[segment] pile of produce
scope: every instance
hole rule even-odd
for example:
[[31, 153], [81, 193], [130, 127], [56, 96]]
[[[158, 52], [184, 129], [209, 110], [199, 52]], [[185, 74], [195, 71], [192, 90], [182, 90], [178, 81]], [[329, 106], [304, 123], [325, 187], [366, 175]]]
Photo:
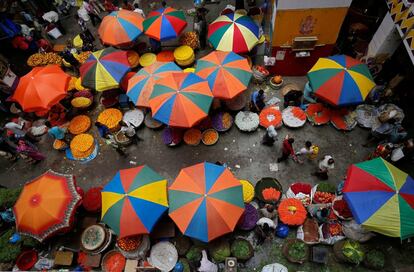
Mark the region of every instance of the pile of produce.
[[259, 124], [264, 127], [266, 128], [272, 125], [276, 128], [277, 128], [281, 127], [282, 123], [282, 115], [280, 111], [275, 107], [269, 107], [264, 109], [260, 112], [259, 119]]
[[353, 129], [356, 126], [357, 122], [357, 115], [355, 111], [351, 111], [345, 108], [343, 108], [338, 110], [332, 111], [331, 116], [331, 120], [330, 120], [332, 124], [336, 129], [341, 130], [349, 131]]
[[163, 130], [162, 135], [162, 137], [163, 143], [167, 145], [172, 146], [178, 145], [182, 141], [183, 137], [182, 130], [178, 129], [175, 129], [167, 127]]
[[196, 32], [192, 31], [191, 32], [187, 32], [181, 35], [180, 40], [179, 40], [181, 45], [186, 45], [192, 48], [193, 50], [199, 48], [200, 46], [200, 44], [198, 36]]
[[252, 257], [253, 257], [254, 253], [254, 251], [252, 245], [246, 240], [241, 238], [237, 238], [231, 245], [231, 250], [232, 256], [236, 257], [239, 261], [246, 261]]
[[303, 126], [306, 122], [306, 115], [304, 111], [300, 108], [298, 107], [290, 106], [283, 110], [282, 115], [282, 119], [284, 124], [289, 127], [295, 128]]
[[70, 147], [73, 157], [77, 159], [82, 159], [86, 158], [90, 156], [94, 150], [95, 145], [93, 136], [89, 134], [79, 134], [74, 137], [70, 143]]
[[335, 213], [342, 219], [348, 219], [352, 218], [352, 213], [347, 203], [344, 199], [338, 199], [334, 200], [332, 208]]
[[259, 219], [259, 213], [257, 209], [251, 204], [245, 204], [245, 209], [243, 213], [238, 222], [238, 227], [242, 230], [251, 230], [255, 228], [256, 224]]
[[290, 262], [303, 264], [303, 262], [307, 260], [309, 254], [309, 250], [307, 245], [302, 241], [297, 239], [288, 239], [284, 244], [282, 250], [283, 254]]
[[75, 56], [76, 58], [79, 62], [81, 64], [85, 63], [86, 61], [89, 57], [92, 52], [90, 51], [85, 51], [80, 53]]
[[329, 122], [331, 118], [331, 113], [330, 109], [326, 107], [321, 103], [311, 103], [313, 104], [309, 104], [306, 110], [306, 114], [310, 122], [315, 125], [321, 125], [325, 124]]
[[255, 192], [254, 189], [253, 185], [248, 181], [246, 180], [240, 180], [241, 185], [242, 183], [243, 195], [243, 199], [245, 203], [249, 203], [253, 200]]
[[184, 137], [183, 138], [185, 143], [189, 145], [195, 146], [199, 144], [201, 140], [202, 136], [202, 134], [200, 130], [193, 128], [191, 128], [184, 133]]
[[106, 254], [105, 255], [102, 262], [102, 267], [104, 271], [117, 272], [121, 272], [125, 269], [126, 259], [120, 252], [116, 251], [111, 251]]
[[227, 112], [219, 112], [212, 117], [212, 127], [218, 131], [223, 132], [229, 130], [233, 124], [233, 117]]
[[330, 193], [317, 191], [314, 195], [313, 198], [314, 203], [323, 204], [332, 203], [335, 197], [335, 195]]
[[135, 236], [130, 236], [118, 239], [117, 244], [120, 249], [124, 251], [129, 252], [137, 250], [140, 245], [141, 245], [142, 239], [142, 235], [133, 235]]
[[236, 115], [235, 119], [235, 123], [236, 125], [241, 131], [250, 132], [254, 131], [258, 128], [259, 124], [259, 118], [258, 114], [248, 111], [241, 111]]
[[213, 145], [218, 142], [219, 137], [218, 133], [216, 130], [212, 129], [207, 129], [209, 130], [205, 130], [202, 135], [202, 140], [203, 144], [208, 145]]
[[71, 120], [68, 128], [69, 132], [75, 135], [79, 134], [84, 133], [89, 130], [89, 129], [91, 126], [91, 120], [88, 116], [84, 115], [78, 115]]
[[280, 191], [275, 188], [271, 187], [270, 187], [262, 190], [262, 195], [263, 199], [267, 202], [276, 202], [280, 199], [281, 193]]
[[304, 206], [307, 207], [310, 203], [311, 205], [311, 192], [312, 188], [310, 184], [306, 183], [296, 182], [291, 185], [285, 195], [289, 198], [295, 198], [301, 200]]
[[298, 226], [303, 224], [307, 216], [307, 212], [301, 201], [297, 199], [293, 198], [285, 198], [287, 199], [283, 199], [279, 205], [278, 210], [280, 221], [287, 225], [294, 226], [294, 225]]
[[47, 53], [36, 53], [30, 56], [27, 61], [27, 64], [32, 67], [48, 65], [49, 64], [54, 64], [61, 65], [62, 63], [62, 59], [58, 54], [51, 52]]
[[110, 108], [101, 112], [98, 116], [97, 121], [106, 126], [113, 132], [119, 130], [120, 126], [119, 123], [122, 119], [122, 112], [119, 110], [114, 108]]
[[85, 194], [82, 200], [82, 205], [85, 209], [86, 211], [91, 212], [97, 212], [101, 210], [102, 204], [102, 197], [101, 195], [102, 187], [93, 187], [88, 190]]
[[342, 225], [337, 221], [332, 221], [330, 222], [324, 223], [322, 226], [322, 232], [323, 236], [325, 239], [336, 236], [343, 236], [342, 227]]
[[67, 145], [64, 141], [57, 139], [55, 139], [53, 144], [53, 148], [57, 150], [62, 150], [66, 149]]
[[359, 242], [351, 240], [346, 240], [343, 245], [342, 250], [342, 252], [346, 259], [350, 262], [357, 265], [363, 261], [364, 257], [364, 253]]

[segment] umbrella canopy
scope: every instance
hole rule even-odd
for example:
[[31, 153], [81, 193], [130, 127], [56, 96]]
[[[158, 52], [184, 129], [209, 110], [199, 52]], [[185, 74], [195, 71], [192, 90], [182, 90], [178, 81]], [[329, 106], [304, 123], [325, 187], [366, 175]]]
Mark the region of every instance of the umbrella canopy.
[[183, 31], [187, 25], [184, 12], [170, 7], [165, 7], [167, 8], [162, 8], [155, 11], [150, 12], [146, 18], [143, 23], [145, 34], [151, 38], [159, 41], [163, 41], [176, 38]]
[[57, 65], [49, 65], [44, 67], [35, 67], [27, 74], [21, 78], [13, 95], [10, 100], [17, 102], [22, 107], [23, 111], [28, 112], [43, 111], [48, 110], [66, 96], [69, 82], [71, 78], [68, 74], [64, 73], [62, 69]]
[[375, 85], [375, 84], [367, 66], [359, 61], [350, 57], [343, 55], [336, 55], [325, 58], [320, 58], [307, 74], [311, 86], [316, 96], [328, 102], [333, 105], [342, 106], [362, 103]]
[[182, 70], [173, 62], [155, 62], [154, 64], [150, 65], [139, 70], [133, 77], [128, 80], [128, 86], [127, 95], [135, 105], [145, 107], [149, 107], [149, 98], [151, 94], [156, 80], [161, 78], [171, 72], [178, 72]]
[[177, 127], [191, 127], [199, 121], [208, 115], [208, 112], [212, 102], [213, 97], [207, 81], [193, 73], [173, 72], [156, 81], [149, 102], [152, 112], [153, 118], [167, 125]]
[[225, 51], [227, 52], [232, 51], [236, 53], [243, 53], [248, 52], [258, 43], [259, 33], [259, 27], [250, 17], [237, 13], [230, 13], [219, 17], [209, 25], [208, 32], [208, 40], [216, 50]]
[[25, 184], [21, 193], [17, 201], [14, 206], [13, 210], [16, 220], [16, 225], [17, 231], [41, 241], [54, 234], [70, 227], [75, 212], [78, 205], [80, 206], [81, 196], [77, 193], [73, 175], [60, 174], [49, 170], [39, 177]]
[[370, 230], [392, 237], [400, 237], [403, 239], [414, 236], [414, 179], [391, 164], [381, 158], [371, 160], [353, 165], [348, 169], [348, 173], [343, 190], [345, 199], [348, 204], [357, 223]]
[[110, 47], [92, 53], [86, 61], [80, 68], [80, 73], [82, 81], [82, 86], [99, 91], [103, 91], [111, 89], [118, 88], [121, 81], [124, 76], [130, 69], [130, 65], [128, 61], [127, 51], [118, 50], [114, 48]]
[[184, 235], [195, 238], [203, 242], [207, 242], [225, 234], [233, 231], [235, 226], [244, 210], [243, 196], [241, 184], [226, 167], [216, 165], [211, 163], [205, 162], [188, 167], [181, 170], [178, 176], [168, 189], [170, 205], [169, 215], [173, 220]]
[[111, 227], [110, 228], [116, 232], [119, 237], [124, 237], [139, 234], [145, 234], [150, 233], [156, 223], [168, 208], [167, 195], [167, 180], [162, 177], [148, 166], [144, 165], [138, 167], [120, 170], [115, 176], [102, 190], [102, 211], [101, 220]]
[[127, 45], [136, 40], [143, 32], [143, 24], [144, 18], [139, 14], [135, 12], [127, 10], [120, 10], [118, 11], [113, 11], [108, 15], [104, 17], [99, 27], [98, 32], [103, 44], [115, 46], [120, 46]]
[[248, 60], [232, 52], [225, 52], [215, 51], [197, 61], [196, 74], [208, 80], [211, 89], [214, 97], [224, 99], [230, 99], [236, 96], [245, 90], [246, 90], [252, 76], [252, 72], [248, 63]]

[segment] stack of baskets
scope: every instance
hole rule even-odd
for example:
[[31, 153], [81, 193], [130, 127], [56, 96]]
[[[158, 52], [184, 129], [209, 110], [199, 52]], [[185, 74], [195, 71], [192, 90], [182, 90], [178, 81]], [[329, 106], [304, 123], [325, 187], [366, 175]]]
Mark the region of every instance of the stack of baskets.
[[190, 47], [186, 45], [184, 45], [179, 47], [174, 50], [174, 57], [177, 64], [183, 67], [191, 66], [194, 62], [195, 61], [195, 57], [194, 50]]

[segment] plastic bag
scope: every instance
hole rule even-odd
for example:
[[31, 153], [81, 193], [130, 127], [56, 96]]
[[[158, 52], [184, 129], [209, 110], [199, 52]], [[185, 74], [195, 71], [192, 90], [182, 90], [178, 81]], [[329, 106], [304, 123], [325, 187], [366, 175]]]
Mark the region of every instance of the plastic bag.
[[401, 147], [394, 149], [392, 152], [391, 156], [391, 160], [394, 162], [398, 161], [404, 157], [405, 156], [403, 152], [402, 147]]
[[340, 241], [346, 238], [346, 237], [341, 235], [325, 237], [323, 234], [323, 228], [324, 224], [323, 224], [319, 227], [320, 243], [325, 244], [332, 245], [339, 241]]
[[361, 225], [357, 224], [355, 220], [350, 220], [352, 221], [347, 221], [342, 223], [342, 229], [345, 236], [350, 239], [353, 240], [360, 242], [365, 242], [372, 238], [375, 234], [371, 232], [364, 229]]
[[263, 267], [261, 271], [262, 272], [288, 272], [288, 269], [284, 266], [282, 264], [276, 263], [272, 263], [274, 264], [269, 264]]

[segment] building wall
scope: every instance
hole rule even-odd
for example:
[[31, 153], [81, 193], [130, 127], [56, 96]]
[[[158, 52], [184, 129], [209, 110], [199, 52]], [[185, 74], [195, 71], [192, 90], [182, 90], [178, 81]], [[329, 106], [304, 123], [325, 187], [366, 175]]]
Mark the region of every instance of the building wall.
[[315, 36], [319, 39], [317, 44], [334, 44], [336, 41], [343, 21], [346, 15], [348, 8], [344, 7], [338, 8], [299, 9], [291, 10], [278, 10], [277, 12], [275, 25], [273, 35], [273, 46], [289, 46], [292, 44], [294, 37]]
[[[271, 17], [274, 19], [272, 37], [272, 56], [276, 57], [276, 64], [268, 69], [274, 74], [278, 74], [292, 76], [297, 76], [306, 75], [307, 72], [320, 57], [325, 57], [331, 55], [333, 50], [344, 19], [352, 0], [278, 0], [272, 7], [272, 14], [276, 10], [275, 15]], [[315, 49], [310, 51], [310, 57], [296, 57], [296, 52], [291, 49], [293, 41], [296, 37], [308, 37], [310, 36], [316, 36], [318, 40]]]

